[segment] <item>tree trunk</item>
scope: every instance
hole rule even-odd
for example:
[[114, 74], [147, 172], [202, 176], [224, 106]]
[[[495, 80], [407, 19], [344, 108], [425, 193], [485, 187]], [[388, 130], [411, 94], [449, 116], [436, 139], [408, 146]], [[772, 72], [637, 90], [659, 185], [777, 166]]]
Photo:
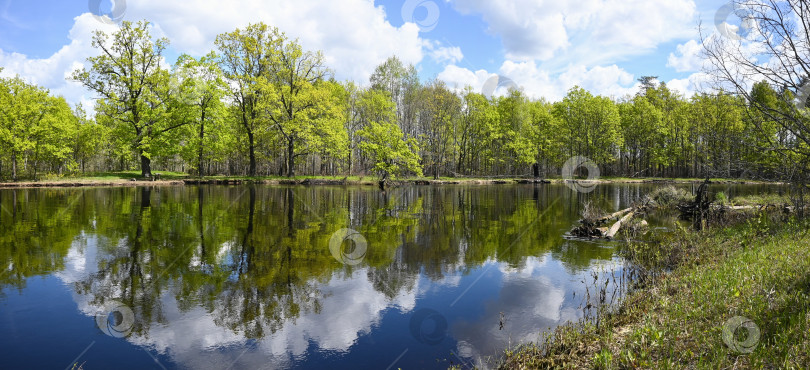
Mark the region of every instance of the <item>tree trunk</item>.
[[287, 171], [288, 169], [287, 176], [289, 177], [293, 177], [294, 175], [294, 140], [292, 139], [288, 139], [287, 158], [288, 163], [287, 164]]
[[17, 161], [16, 152], [14, 151], [12, 151], [11, 159], [12, 161], [12, 179], [13, 181], [17, 181]]
[[152, 177], [151, 166], [151, 159], [145, 156], [144, 156], [142, 152], [140, 156], [141, 160], [141, 163], [142, 177], [146, 178], [150, 178]]
[[250, 162], [249, 169], [249, 176], [254, 177], [256, 176], [256, 163], [255, 150], [254, 135], [252, 131], [248, 131], [249, 145], [249, 158]]
[[201, 120], [199, 136], [200, 141], [199, 145], [198, 162], [198, 173], [199, 177], [203, 177], [203, 147], [204, 131], [205, 109], [202, 109]]

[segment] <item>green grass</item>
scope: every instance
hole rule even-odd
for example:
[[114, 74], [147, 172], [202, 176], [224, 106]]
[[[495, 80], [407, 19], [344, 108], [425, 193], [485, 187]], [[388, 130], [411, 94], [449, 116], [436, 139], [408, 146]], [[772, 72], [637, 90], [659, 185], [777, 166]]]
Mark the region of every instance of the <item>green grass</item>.
[[[73, 176], [66, 176], [46, 175], [41, 177], [39, 181], [46, 182], [80, 181], [113, 181], [120, 180], [141, 179], [141, 171], [122, 171], [120, 172], [89, 173]], [[183, 173], [167, 171], [153, 171], [153, 174], [160, 174], [161, 178], [167, 180], [175, 180], [187, 178], [190, 176]]]
[[[633, 245], [625, 250], [629, 259], [648, 269], [660, 271], [631, 293], [610, 313], [605, 315], [599, 328], [592, 322], [579, 322], [560, 327], [547, 337], [545, 343], [526, 346], [516, 350], [506, 351], [502, 368], [545, 368], [552, 367], [575, 368], [759, 368], [763, 367], [802, 368], [810, 364], [810, 239], [807, 222], [773, 220], [778, 216], [760, 215], [736, 226], [699, 233], [681, 230], [672, 240], [659, 244]], [[734, 316], [741, 316], [751, 320], [759, 329], [760, 337], [751, 354], [737, 352], [726, 345], [723, 339], [723, 325]], [[746, 338], [745, 330], [732, 333], [739, 342]]]
[[727, 201], [731, 205], [739, 206], [760, 205], [774, 205], [793, 204], [790, 198], [787, 194], [781, 195], [774, 193], [766, 193], [764, 194], [752, 195], [733, 198]]

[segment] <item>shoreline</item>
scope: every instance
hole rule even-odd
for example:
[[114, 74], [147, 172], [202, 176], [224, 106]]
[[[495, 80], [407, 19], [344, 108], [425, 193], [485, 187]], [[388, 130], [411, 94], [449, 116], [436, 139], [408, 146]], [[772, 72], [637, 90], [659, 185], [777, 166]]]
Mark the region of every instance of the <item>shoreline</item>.
[[[126, 179], [114, 180], [90, 180], [81, 178], [56, 180], [9, 182], [0, 182], [0, 189], [33, 188], [111, 187], [168, 186], [201, 185], [244, 185], [248, 184], [302, 186], [378, 186], [378, 180], [351, 180], [322, 177], [281, 179], [257, 179], [233, 177], [231, 178], [206, 178], [198, 179], [194, 178], [162, 180], [155, 181]], [[632, 178], [607, 178], [595, 180], [534, 179], [520, 178], [487, 179], [460, 179], [407, 179], [390, 181], [394, 186], [427, 186], [450, 185], [515, 185], [538, 184], [561, 184], [569, 181], [577, 183], [592, 184], [695, 184], [702, 183], [704, 179]], [[784, 185], [784, 182], [774, 182], [751, 180], [719, 179], [711, 180], [711, 184], [779, 185]]]

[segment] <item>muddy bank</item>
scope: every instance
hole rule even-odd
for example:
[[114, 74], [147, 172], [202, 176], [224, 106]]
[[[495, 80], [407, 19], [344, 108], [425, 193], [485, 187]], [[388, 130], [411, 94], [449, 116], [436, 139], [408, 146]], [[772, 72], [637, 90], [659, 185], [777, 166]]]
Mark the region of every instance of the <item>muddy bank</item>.
[[[90, 187], [131, 186], [167, 186], [190, 185], [232, 185], [255, 184], [281, 185], [326, 186], [378, 186], [378, 181], [374, 180], [322, 179], [315, 178], [299, 179], [251, 179], [227, 178], [225, 179], [193, 179], [148, 181], [144, 180], [97, 180], [4, 182], [0, 182], [0, 188]], [[394, 186], [402, 186], [415, 185], [419, 186], [442, 185], [523, 185], [527, 184], [535, 185], [565, 183], [600, 184], [630, 183], [661, 184], [696, 184], [705, 181], [698, 179], [608, 179], [586, 180], [534, 179], [517, 178], [515, 179], [456, 179], [442, 180], [420, 179], [394, 180], [389, 183]], [[709, 183], [716, 184], [782, 184], [762, 181], [740, 180], [713, 180]]]

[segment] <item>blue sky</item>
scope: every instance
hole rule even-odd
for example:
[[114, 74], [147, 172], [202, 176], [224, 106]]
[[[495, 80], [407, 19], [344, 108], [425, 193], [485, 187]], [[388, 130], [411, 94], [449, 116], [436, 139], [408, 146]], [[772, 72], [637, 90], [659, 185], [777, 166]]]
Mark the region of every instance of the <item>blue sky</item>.
[[[700, 69], [698, 22], [709, 32], [715, 32], [714, 16], [725, 1], [665, 0], [582, 0], [577, 2], [556, 0], [234, 0], [227, 2], [212, 0], [173, 2], [162, 0], [129, 0], [123, 10], [125, 20], [149, 19], [153, 24], [153, 34], [168, 37], [173, 44], [166, 54], [167, 63], [172, 64], [181, 52], [199, 56], [212, 49], [215, 35], [253, 22], [264, 21], [299, 39], [305, 48], [322, 50], [338, 78], [365, 84], [374, 67], [393, 54], [416, 66], [423, 81], [438, 77], [457, 89], [467, 85], [478, 90], [489, 77], [500, 75], [511, 78], [532, 97], [558, 101], [573, 85], [579, 85], [597, 94], [620, 97], [635, 91], [637, 77], [655, 75], [686, 95], [693, 93], [704, 79]], [[0, 64], [4, 76], [17, 74], [66, 97], [70, 101], [91, 103], [93, 97], [76, 84], [63, 79], [95, 53], [88, 43], [93, 29], [115, 30], [115, 24], [106, 23], [91, 14], [87, 1], [27, 0], [0, 0]], [[100, 9], [108, 12], [114, 6], [111, 0], [103, 0]]]

